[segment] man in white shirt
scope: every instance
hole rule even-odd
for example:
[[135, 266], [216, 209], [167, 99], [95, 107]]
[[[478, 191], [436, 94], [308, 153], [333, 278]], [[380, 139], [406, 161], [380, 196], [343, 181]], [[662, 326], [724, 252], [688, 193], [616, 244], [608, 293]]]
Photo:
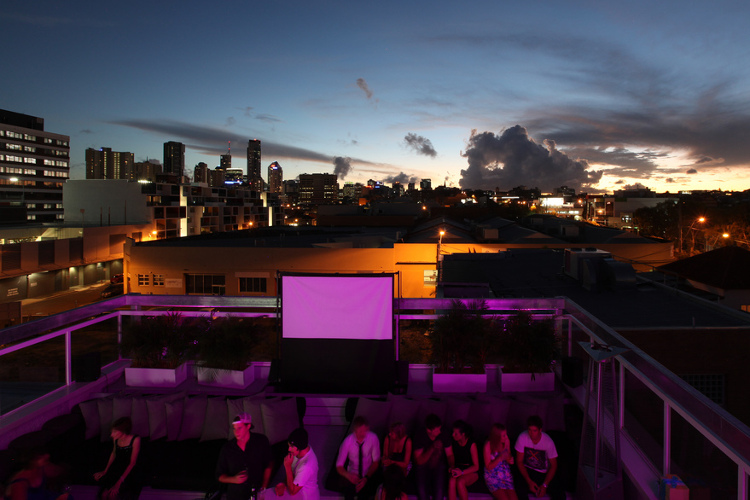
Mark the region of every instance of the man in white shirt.
[[554, 442], [547, 434], [542, 431], [542, 419], [534, 414], [527, 419], [527, 430], [519, 435], [515, 444], [515, 449], [517, 453], [516, 462], [522, 480], [515, 483], [519, 499], [528, 498], [530, 492], [535, 497], [548, 496], [554, 500], [565, 499], [565, 493], [558, 481], [555, 480], [558, 456]]
[[[284, 458], [285, 482], [277, 484], [274, 490], [276, 497], [292, 498], [302, 500], [320, 500], [320, 494], [318, 484], [318, 463], [317, 458], [309, 444], [309, 437], [307, 431], [302, 428], [298, 428], [291, 432], [288, 439], [288, 446], [289, 454]], [[270, 496], [265, 500], [273, 500]]]
[[376, 486], [372, 476], [377, 472], [380, 459], [380, 447], [378, 438], [370, 429], [367, 421], [363, 416], [358, 416], [352, 422], [353, 432], [345, 438], [340, 447], [336, 463], [336, 469], [341, 478], [340, 484], [340, 491], [344, 494], [345, 500], [353, 500], [355, 496], [361, 499], [372, 498], [375, 493]]

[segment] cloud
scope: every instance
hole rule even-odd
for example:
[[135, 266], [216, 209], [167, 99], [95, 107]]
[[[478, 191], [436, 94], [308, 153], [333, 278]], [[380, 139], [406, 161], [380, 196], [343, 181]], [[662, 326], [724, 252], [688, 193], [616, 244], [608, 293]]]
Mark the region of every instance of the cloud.
[[686, 174], [696, 174], [699, 172], [695, 169], [693, 168], [686, 170]]
[[386, 177], [383, 182], [388, 183], [399, 183], [405, 185], [412, 182], [416, 183], [418, 180], [418, 178], [414, 176], [410, 176], [404, 173], [405, 172], [400, 172], [399, 174], [391, 176]]
[[236, 119], [233, 117], [231, 116], [226, 119], [225, 126], [228, 127], [232, 126], [236, 124]]
[[545, 141], [544, 145], [538, 144], [528, 136], [527, 130], [517, 124], [498, 135], [491, 132], [478, 133], [474, 129], [469, 139], [466, 151], [461, 154], [468, 159], [468, 168], [461, 171], [460, 187], [467, 189], [510, 189], [519, 185], [532, 185], [546, 190], [565, 185], [578, 190], [599, 182], [602, 172], [588, 170], [588, 163], [584, 160], [573, 160], [563, 152], [557, 150], [555, 141]]
[[266, 114], [257, 114], [253, 117], [257, 120], [270, 123], [279, 123], [283, 121], [279, 118], [272, 115]]
[[367, 99], [371, 99], [373, 96], [373, 94], [368, 85], [366, 81], [362, 78], [358, 78], [356, 82], [357, 86], [366, 94]]
[[89, 129], [83, 129], [78, 132], [81, 134], [93, 134], [93, 131]]
[[[195, 125], [187, 123], [165, 120], [157, 120], [153, 121], [132, 119], [130, 120], [115, 120], [108, 123], [160, 134], [167, 140], [177, 140], [185, 143], [190, 148], [205, 154], [217, 155], [226, 153], [226, 144], [228, 140], [234, 144], [247, 145], [248, 136], [242, 136], [224, 129]], [[263, 156], [319, 162], [329, 164], [331, 160], [332, 155], [293, 146], [266, 141], [262, 141], [262, 152]], [[351, 162], [367, 165], [377, 165], [377, 163], [355, 158]]]
[[405, 136], [404, 141], [407, 147], [412, 149], [419, 154], [433, 158], [437, 157], [437, 152], [434, 148], [430, 140], [426, 138], [413, 133], [409, 133]]
[[336, 174], [338, 178], [342, 180], [350, 173], [351, 169], [351, 158], [345, 157], [336, 156], [333, 158], [334, 170], [334, 174]]

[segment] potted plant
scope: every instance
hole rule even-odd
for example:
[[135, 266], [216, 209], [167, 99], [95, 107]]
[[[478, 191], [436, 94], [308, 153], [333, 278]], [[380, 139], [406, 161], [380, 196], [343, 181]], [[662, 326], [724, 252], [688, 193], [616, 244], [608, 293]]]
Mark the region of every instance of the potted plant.
[[254, 381], [254, 368], [249, 365], [253, 352], [261, 343], [264, 329], [256, 318], [241, 318], [226, 317], [207, 320], [207, 328], [201, 332], [198, 341], [198, 352], [196, 368], [197, 379], [200, 384], [236, 388], [244, 388]]
[[552, 363], [560, 355], [559, 338], [555, 334], [553, 320], [533, 320], [529, 313], [521, 311], [505, 320], [501, 329], [501, 333], [498, 344], [503, 360], [503, 366], [501, 374], [501, 389], [506, 392], [521, 391], [541, 391], [554, 389], [554, 375], [551, 370]]
[[124, 332], [120, 347], [122, 355], [131, 359], [131, 367], [125, 369], [126, 384], [133, 386], [151, 386], [174, 387], [185, 381], [187, 377], [187, 368], [186, 363], [194, 351], [199, 328], [199, 320], [192, 318], [185, 318], [178, 312], [170, 312], [164, 315], [132, 318], [131, 322]]
[[432, 347], [432, 360], [435, 366], [433, 376], [433, 392], [486, 392], [487, 378], [484, 365], [492, 349], [493, 325], [495, 320], [485, 317], [489, 308], [484, 300], [472, 300], [467, 302], [456, 299], [452, 301], [451, 308], [435, 320], [430, 336]]

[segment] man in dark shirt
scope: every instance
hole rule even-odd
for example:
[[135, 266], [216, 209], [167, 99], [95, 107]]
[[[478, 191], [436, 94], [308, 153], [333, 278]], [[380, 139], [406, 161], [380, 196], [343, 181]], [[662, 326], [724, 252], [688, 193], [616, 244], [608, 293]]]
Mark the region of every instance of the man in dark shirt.
[[241, 413], [233, 420], [233, 428], [235, 439], [230, 440], [222, 447], [216, 469], [216, 476], [219, 481], [228, 485], [226, 499], [231, 500], [248, 500], [254, 488], [258, 494], [268, 486], [272, 469], [272, 456], [270, 444], [265, 434], [251, 433], [252, 421], [250, 414]]
[[425, 427], [417, 432], [414, 441], [414, 457], [418, 494], [418, 500], [444, 500], [447, 478], [447, 464], [445, 450], [450, 444], [450, 436], [443, 432], [441, 419], [436, 414], [430, 414], [425, 419]]

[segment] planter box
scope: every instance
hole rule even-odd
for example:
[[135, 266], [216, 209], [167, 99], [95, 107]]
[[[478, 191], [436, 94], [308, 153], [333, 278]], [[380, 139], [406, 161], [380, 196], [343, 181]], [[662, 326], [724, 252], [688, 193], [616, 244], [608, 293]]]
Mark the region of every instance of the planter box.
[[234, 388], [243, 389], [250, 385], [254, 380], [255, 376], [255, 366], [249, 366], [244, 370], [230, 370], [209, 368], [195, 364], [195, 370], [198, 383], [202, 385], [229, 388]]
[[504, 392], [518, 392], [541, 391], [553, 391], [555, 386], [555, 374], [551, 372], [539, 374], [535, 374], [533, 381], [531, 373], [508, 373], [500, 372], [500, 378], [501, 390]]
[[135, 368], [129, 367], [125, 369], [125, 380], [127, 386], [148, 387], [175, 387], [181, 384], [187, 379], [188, 369], [188, 363], [183, 364], [174, 369], [154, 368]]
[[481, 392], [483, 393], [487, 391], [487, 374], [444, 374], [434, 373], [432, 377], [433, 392], [440, 393], [474, 393]]

